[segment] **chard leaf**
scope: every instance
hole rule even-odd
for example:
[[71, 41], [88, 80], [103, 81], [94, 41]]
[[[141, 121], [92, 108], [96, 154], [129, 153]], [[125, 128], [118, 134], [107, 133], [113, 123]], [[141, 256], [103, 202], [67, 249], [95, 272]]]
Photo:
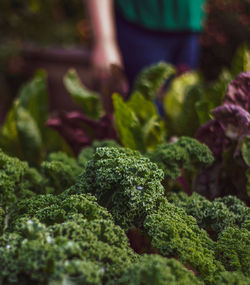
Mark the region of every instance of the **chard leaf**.
[[226, 133], [226, 135], [228, 130], [235, 132], [229, 136], [230, 138], [235, 139], [239, 138], [243, 135], [247, 135], [250, 131], [249, 127], [250, 121], [250, 114], [240, 106], [230, 104], [226, 104], [216, 108], [211, 112], [214, 117], [220, 124]]
[[79, 106], [80, 106], [84, 114], [88, 116], [93, 119], [98, 119], [101, 115], [103, 113], [100, 101], [100, 96], [98, 93], [88, 90], [83, 84], [74, 69], [70, 69], [64, 78], [64, 84], [67, 90], [72, 97], [73, 101]]
[[47, 78], [46, 72], [41, 70], [36, 73], [33, 79], [29, 82], [22, 88], [18, 97], [20, 106], [29, 112], [30, 115], [36, 123], [41, 133], [42, 139], [46, 142], [46, 129], [45, 125], [48, 118], [49, 107], [48, 102], [48, 97], [46, 80]]
[[118, 134], [121, 141], [124, 146], [128, 148], [139, 150], [142, 152], [146, 152], [148, 150], [153, 149], [160, 143], [164, 140], [165, 132], [163, 123], [158, 116], [154, 104], [150, 101], [145, 98], [141, 93], [137, 92], [133, 94], [128, 102], [124, 102], [122, 98], [117, 94], [113, 94], [113, 100], [115, 115], [115, 123]]
[[225, 104], [233, 104], [241, 107], [248, 111], [249, 111], [250, 105], [249, 107], [250, 97], [250, 72], [242, 72], [229, 84], [223, 102]]
[[243, 45], [239, 47], [234, 56], [232, 61], [232, 65], [231, 70], [233, 77], [237, 76], [240, 72], [249, 71], [250, 71], [250, 52], [248, 49], [247, 45]]
[[0, 145], [3, 150], [7, 153], [18, 157], [23, 160], [29, 161], [30, 165], [38, 166], [41, 161], [44, 157], [44, 153], [42, 149], [42, 141], [41, 134], [38, 127], [36, 122], [27, 110], [21, 106], [17, 100], [9, 112], [1, 130], [1, 141]]
[[27, 162], [28, 160], [31, 165], [37, 166], [41, 163], [45, 156], [45, 154], [43, 151], [43, 147], [41, 135], [40, 131], [36, 122], [27, 110], [20, 106], [20, 107], [16, 109], [16, 114], [15, 119], [16, 123], [16, 127], [19, 139], [20, 144], [24, 158]]
[[150, 66], [143, 70], [142, 71], [137, 77], [134, 84], [134, 89], [133, 87], [134, 92], [140, 92], [145, 98], [149, 100], [153, 100], [156, 96], [157, 92], [163, 85], [166, 81], [168, 79], [176, 73], [176, 71], [172, 65], [163, 62], [159, 62], [158, 64]]
[[122, 97], [118, 94], [114, 94], [113, 97], [114, 112], [115, 124], [116, 129], [118, 133], [118, 135], [123, 146], [128, 148], [135, 149], [142, 149], [142, 147], [144, 151], [143, 142], [141, 141], [141, 137], [140, 133], [141, 131], [140, 127], [140, 123], [137, 117], [132, 108], [131, 108], [123, 101]]
[[114, 128], [112, 115], [108, 114], [100, 118], [98, 121], [90, 119], [90, 118], [79, 112], [74, 111], [68, 113], [62, 112], [51, 118], [49, 120], [47, 123], [48, 126], [56, 130], [65, 140], [69, 144], [76, 155], [80, 152], [81, 149], [85, 146], [91, 145], [94, 140], [117, 139], [116, 132]]

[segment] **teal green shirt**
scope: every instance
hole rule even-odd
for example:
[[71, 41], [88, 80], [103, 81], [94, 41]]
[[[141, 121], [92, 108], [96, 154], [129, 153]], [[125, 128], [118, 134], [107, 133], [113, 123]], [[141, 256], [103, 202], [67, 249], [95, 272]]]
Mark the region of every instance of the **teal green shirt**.
[[204, 4], [205, 0], [115, 0], [116, 7], [124, 17], [128, 21], [149, 29], [163, 31], [201, 31], [202, 29], [204, 17]]

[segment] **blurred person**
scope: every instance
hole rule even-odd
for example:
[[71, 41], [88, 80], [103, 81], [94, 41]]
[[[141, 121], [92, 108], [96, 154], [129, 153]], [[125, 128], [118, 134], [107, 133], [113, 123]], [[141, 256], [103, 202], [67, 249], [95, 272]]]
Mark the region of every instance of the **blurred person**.
[[132, 87], [136, 75], [145, 67], [158, 62], [163, 61], [173, 64], [180, 70], [194, 69], [198, 68], [200, 52], [199, 37], [202, 30], [202, 23], [204, 18], [203, 7], [205, 0], [86, 0], [92, 25], [94, 36], [94, 44], [92, 52], [92, 62], [97, 75], [101, 78], [107, 78], [110, 74], [110, 66], [114, 64], [124, 69], [130, 88]]

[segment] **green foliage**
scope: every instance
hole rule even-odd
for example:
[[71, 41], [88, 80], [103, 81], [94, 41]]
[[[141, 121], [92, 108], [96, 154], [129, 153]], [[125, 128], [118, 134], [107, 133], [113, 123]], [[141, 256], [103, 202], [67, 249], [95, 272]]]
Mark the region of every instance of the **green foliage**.
[[171, 125], [171, 128], [176, 132], [174, 133], [179, 135], [185, 133], [185, 129], [183, 127], [183, 119], [185, 122], [185, 118], [181, 112], [187, 111], [184, 108], [184, 102], [189, 91], [192, 87], [198, 84], [199, 80], [199, 75], [195, 72], [187, 72], [175, 78], [171, 81], [170, 86], [164, 98], [164, 104], [165, 112], [167, 115], [168, 125]]
[[87, 89], [80, 80], [75, 70], [71, 69], [67, 73], [64, 78], [64, 83], [67, 90], [71, 96], [74, 102], [80, 106], [84, 114], [91, 118], [95, 119], [99, 118], [102, 112], [102, 110], [100, 100], [100, 95], [94, 92]]
[[245, 276], [240, 272], [236, 271], [232, 272], [224, 271], [226, 272], [221, 273], [218, 280], [215, 283], [215, 285], [246, 285], [250, 284], [250, 278], [249, 278]]
[[0, 144], [3, 150], [8, 154], [16, 156], [21, 159], [29, 161], [33, 165], [37, 165], [43, 159], [42, 140], [38, 127], [35, 121], [32, 117], [27, 110], [20, 106], [20, 102], [16, 101], [13, 107], [9, 112], [5, 121], [1, 129], [1, 142]]
[[2, 208], [1, 206], [0, 208], [0, 234], [2, 234], [4, 226], [4, 222], [5, 212]]
[[237, 76], [240, 73], [246, 71], [250, 71], [250, 52], [247, 46], [248, 45], [242, 44], [244, 45], [239, 46], [232, 60], [231, 69], [232, 76], [233, 78]]
[[[22, 218], [16, 228], [17, 232], [5, 234], [0, 238], [0, 283], [9, 284], [31, 284], [32, 282], [38, 284], [48, 284], [48, 282], [62, 282], [68, 280], [74, 284], [101, 284], [109, 280], [113, 280], [121, 275], [124, 270], [131, 264], [131, 262], [136, 260], [136, 256], [129, 247], [128, 241], [124, 232], [109, 219], [104, 215], [102, 220], [97, 214], [94, 219], [89, 212], [94, 210], [87, 207], [85, 210], [86, 215], [72, 215], [62, 223], [51, 226], [46, 226], [40, 223], [35, 219]], [[71, 202], [67, 201], [69, 207], [71, 207]]]
[[74, 158], [70, 157], [64, 152], [55, 152], [57, 153], [52, 153], [48, 155], [47, 161], [42, 162], [41, 166], [41, 170], [44, 176], [48, 179], [48, 183], [54, 190], [56, 195], [62, 192], [75, 183], [78, 176], [82, 171], [81, 167], [77, 163], [77, 162]]
[[79, 165], [84, 169], [88, 161], [92, 159], [94, 154], [97, 147], [120, 147], [120, 146], [116, 141], [110, 140], [106, 140], [102, 141], [94, 141], [92, 145], [93, 146], [85, 147], [83, 148], [79, 154], [77, 160]]
[[159, 203], [158, 207], [159, 208], [147, 215], [144, 224], [145, 229], [150, 237], [152, 238], [152, 244], [155, 248], [159, 249], [161, 254], [168, 257], [175, 257], [184, 264], [190, 266], [195, 269], [204, 280], [209, 283], [213, 282], [219, 271], [224, 270], [220, 263], [216, 261], [213, 250], [214, 242], [210, 239], [205, 231], [200, 229], [197, 224], [195, 219], [191, 216], [187, 215], [184, 210], [171, 204], [164, 198]]
[[69, 148], [60, 136], [59, 136], [52, 130], [45, 126], [49, 115], [48, 110], [49, 109], [46, 79], [46, 74], [44, 71], [40, 71], [35, 74], [34, 78], [21, 89], [19, 95], [14, 102], [12, 107], [8, 113], [6, 118], [1, 128], [0, 135], [0, 147], [7, 153], [29, 162], [30, 165], [38, 167], [46, 155], [48, 151], [59, 149], [69, 152]]
[[157, 163], [160, 168], [164, 170], [164, 173], [167, 178], [174, 179], [181, 175], [180, 169], [182, 168], [186, 170], [192, 170], [195, 168], [200, 168], [209, 165], [213, 162], [213, 157], [211, 152], [207, 146], [190, 137], [181, 137], [174, 143], [165, 143], [158, 145], [156, 149], [152, 152], [148, 152], [147, 154], [151, 161]]
[[15, 207], [15, 211], [11, 214], [10, 221], [10, 228], [18, 228], [20, 223], [24, 219], [31, 219], [36, 218], [41, 222], [47, 225], [51, 225], [57, 223], [62, 223], [69, 219], [75, 215], [80, 215], [80, 217], [88, 220], [89, 221], [96, 219], [103, 219], [112, 220], [112, 216], [107, 212], [107, 210], [96, 203], [96, 198], [88, 194], [70, 195], [66, 192], [59, 196], [55, 196], [50, 194], [44, 195], [39, 195], [20, 201]]
[[0, 284], [50, 284], [50, 282], [62, 282], [58, 284], [63, 284], [66, 280], [72, 284], [101, 284], [101, 279], [103, 275], [100, 266], [96, 263], [86, 259], [81, 256], [81, 248], [79, 244], [62, 236], [52, 237], [51, 232], [44, 225], [40, 224], [37, 221], [29, 220], [23, 224], [22, 235], [18, 238], [13, 239], [3, 236], [0, 242]]
[[215, 199], [211, 202], [204, 197], [194, 192], [191, 196], [188, 196], [184, 193], [170, 193], [168, 196], [168, 200], [175, 205], [184, 209], [187, 214], [192, 216], [196, 219], [197, 223], [200, 227], [204, 229], [214, 238], [227, 227], [231, 226], [232, 227], [236, 226], [241, 227], [245, 222], [249, 220], [250, 216], [250, 209], [241, 201], [237, 198], [233, 196], [228, 196], [221, 198]]
[[163, 121], [161, 121], [158, 115], [155, 107], [153, 103], [147, 99], [146, 100], [142, 94], [137, 92], [137, 93], [132, 94], [128, 102], [124, 102], [122, 98], [118, 94], [114, 94], [113, 97], [115, 124], [120, 140], [123, 146], [129, 148], [145, 152], [148, 150], [155, 148], [157, 144], [163, 142], [165, 135], [165, 133]]
[[11, 204], [16, 202], [17, 199], [32, 195], [32, 194], [29, 190], [24, 188], [23, 180], [26, 172], [28, 170], [28, 166], [26, 162], [22, 162], [17, 158], [12, 158], [5, 154], [0, 149], [0, 206], [4, 208], [8, 208]]
[[227, 227], [219, 236], [216, 244], [215, 251], [217, 259], [220, 260], [225, 267], [229, 271], [240, 271], [248, 277], [250, 277], [250, 266], [249, 268], [250, 260], [250, 232], [246, 229], [240, 229], [236, 227]]
[[149, 159], [142, 156], [138, 152], [123, 148], [107, 148], [97, 148], [93, 159], [88, 162], [85, 170], [78, 182], [72, 189], [72, 193], [88, 192], [96, 196], [98, 203], [107, 208], [114, 218], [115, 222], [127, 230], [134, 225], [141, 225], [145, 216], [154, 206], [155, 202], [159, 196], [163, 195], [164, 190], [160, 182], [163, 177], [162, 171], [157, 168], [156, 164], [152, 163]]
[[140, 93], [148, 100], [153, 100], [156, 96], [158, 90], [159, 90], [169, 77], [173, 76], [176, 72], [173, 66], [164, 62], [159, 62], [159, 63], [148, 67], [141, 71], [139, 75], [137, 77], [134, 84], [133, 90]]
[[116, 284], [121, 285], [128, 285], [126, 284], [135, 285], [142, 285], [140, 284], [149, 285], [153, 284], [156, 285], [171, 285], [200, 284], [204, 284], [196, 278], [193, 273], [189, 271], [180, 264], [177, 260], [173, 259], [164, 258], [158, 255], [142, 255], [138, 261], [128, 268]]

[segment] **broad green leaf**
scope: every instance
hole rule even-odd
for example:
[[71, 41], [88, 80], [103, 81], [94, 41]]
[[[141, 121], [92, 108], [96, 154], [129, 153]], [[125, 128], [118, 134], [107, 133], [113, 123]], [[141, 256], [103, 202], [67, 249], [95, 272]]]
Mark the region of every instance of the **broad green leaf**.
[[250, 166], [250, 136], [246, 136], [243, 141], [241, 145], [241, 152], [243, 159], [249, 168]]
[[134, 89], [133, 87], [134, 92], [138, 91], [139, 92], [147, 99], [149, 100], [153, 100], [156, 96], [157, 92], [169, 78], [175, 74], [176, 72], [175, 68], [171, 65], [163, 62], [159, 62], [158, 64], [145, 68], [137, 77], [134, 84]]
[[45, 124], [48, 119], [49, 112], [49, 108], [47, 86], [46, 79], [47, 81], [47, 76], [45, 71], [38, 71], [35, 75], [33, 79], [29, 82], [22, 88], [18, 97], [19, 103], [21, 107], [28, 111], [30, 115], [36, 123], [41, 133], [43, 141], [46, 141], [46, 128]]
[[128, 102], [124, 102], [122, 98], [118, 94], [114, 94], [113, 98], [115, 117], [115, 123], [118, 134], [120, 139], [123, 146], [143, 152], [154, 149], [157, 145], [163, 141], [165, 137], [165, 130], [163, 121], [161, 121], [157, 114], [154, 104], [150, 101], [144, 98], [144, 96], [138, 92], [135, 92], [132, 96]]
[[136, 92], [132, 94], [127, 104], [136, 114], [141, 121], [144, 120], [142, 121], [148, 120], [149, 117], [153, 116], [157, 116], [157, 112], [155, 106], [152, 102], [148, 100], [139, 92]]
[[16, 129], [18, 134], [20, 146], [21, 146], [23, 155], [25, 160], [29, 162], [32, 165], [37, 166], [41, 163], [44, 158], [45, 154], [43, 148], [42, 140], [40, 131], [36, 122], [27, 110], [20, 106], [16, 110], [16, 114], [15, 118], [16, 122]]
[[94, 119], [98, 119], [101, 115], [103, 112], [101, 105], [100, 96], [98, 93], [88, 90], [83, 84], [80, 80], [75, 70], [74, 69], [70, 69], [64, 78], [64, 84], [67, 90], [72, 97], [73, 101], [78, 105], [80, 106], [84, 114]]
[[209, 102], [205, 101], [198, 101], [200, 102], [196, 102], [195, 107], [197, 114], [197, 115], [199, 119], [199, 124], [202, 125], [209, 121], [211, 119], [210, 112]]
[[18, 100], [16, 100], [12, 108], [9, 112], [1, 130], [0, 145], [3, 150], [12, 156], [16, 156], [21, 159], [28, 161], [32, 165], [38, 166], [38, 165], [44, 157], [44, 153], [43, 148], [41, 135], [38, 127], [35, 121], [28, 111], [21, 106]]
[[164, 99], [164, 105], [167, 116], [168, 116], [173, 120], [177, 118], [180, 114], [182, 112], [183, 104], [186, 95], [190, 89], [192, 87], [199, 82], [199, 75], [195, 72], [187, 72], [176, 78], [172, 80], [169, 90], [168, 90]]
[[143, 148], [143, 144], [141, 140], [141, 130], [139, 121], [132, 109], [123, 101], [122, 97], [118, 94], [114, 94], [113, 96], [114, 114], [116, 130], [117, 130], [119, 137], [123, 146], [128, 148], [135, 149], [139, 149]]
[[13, 156], [16, 156], [22, 159], [24, 159], [23, 154], [22, 156], [22, 151], [19, 140], [18, 132], [16, 126], [16, 110], [18, 106], [18, 102], [15, 102], [13, 106], [8, 113], [4, 122], [1, 128], [0, 142], [0, 146], [4, 151]]
[[232, 77], [236, 77], [239, 73], [246, 71], [250, 71], [250, 52], [247, 46], [248, 45], [241, 45], [237, 50], [234, 56], [232, 61], [232, 65], [231, 69]]

